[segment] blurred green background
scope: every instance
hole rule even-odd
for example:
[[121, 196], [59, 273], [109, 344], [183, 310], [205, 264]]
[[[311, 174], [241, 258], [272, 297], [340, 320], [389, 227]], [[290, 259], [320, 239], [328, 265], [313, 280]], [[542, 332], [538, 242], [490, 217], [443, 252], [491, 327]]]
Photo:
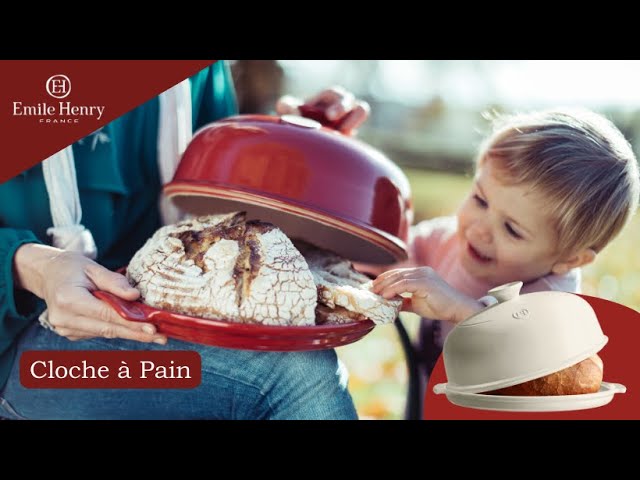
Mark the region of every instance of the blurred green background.
[[[286, 92], [304, 98], [332, 85], [340, 84], [371, 104], [371, 116], [359, 132], [359, 138], [381, 150], [404, 170], [410, 180], [414, 201], [416, 222], [437, 216], [453, 214], [471, 183], [473, 154], [489, 126], [482, 114], [487, 111], [510, 112], [557, 106], [578, 106], [590, 108], [610, 118], [630, 140], [637, 157], [640, 147], [640, 61], [531, 61], [363, 60], [242, 60], [231, 62], [242, 113], [272, 113], [276, 99]], [[337, 349], [350, 371], [350, 387], [361, 419], [403, 419], [407, 385], [406, 363], [396, 330], [393, 326], [381, 326], [355, 344]], [[637, 214], [631, 225], [583, 271], [583, 292], [618, 302], [640, 311], [640, 218]], [[403, 321], [411, 335], [415, 336], [419, 319], [414, 315], [402, 314]]]

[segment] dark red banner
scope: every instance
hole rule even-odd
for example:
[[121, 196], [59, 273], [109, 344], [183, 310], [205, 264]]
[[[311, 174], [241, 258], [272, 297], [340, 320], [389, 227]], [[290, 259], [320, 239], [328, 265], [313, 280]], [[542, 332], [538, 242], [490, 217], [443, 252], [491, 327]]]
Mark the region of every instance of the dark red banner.
[[38, 351], [25, 351], [20, 358], [20, 383], [26, 388], [47, 388], [64, 389], [73, 388], [94, 389], [98, 388], [119, 389], [184, 389], [197, 387], [201, 381], [201, 358], [198, 352], [192, 351]]
[[3, 145], [3, 157], [0, 163], [0, 182], [4, 182], [150, 99], [211, 64], [213, 60], [44, 60], [38, 61], [2, 60], [0, 64], [2, 72], [0, 76], [0, 122]]

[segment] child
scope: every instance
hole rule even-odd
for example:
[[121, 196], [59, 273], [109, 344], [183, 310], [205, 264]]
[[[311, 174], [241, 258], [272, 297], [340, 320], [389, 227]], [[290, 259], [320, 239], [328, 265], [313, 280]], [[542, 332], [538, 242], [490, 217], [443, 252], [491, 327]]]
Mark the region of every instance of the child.
[[454, 217], [443, 217], [425, 221], [413, 227], [410, 235], [408, 268], [397, 268], [381, 274], [374, 282], [373, 290], [387, 298], [406, 292], [413, 294], [405, 309], [424, 317], [420, 332], [421, 358], [427, 377], [433, 368], [449, 331], [458, 323], [485, 307], [477, 299], [485, 295], [490, 288], [516, 280], [524, 281], [523, 293], [545, 290], [580, 292], [580, 267], [593, 262], [599, 252], [618, 234], [637, 208], [640, 188], [637, 162], [630, 146], [621, 133], [610, 121], [592, 112], [579, 110], [555, 110], [506, 117], [495, 126], [494, 131], [481, 146], [477, 158], [477, 170], [471, 191]]

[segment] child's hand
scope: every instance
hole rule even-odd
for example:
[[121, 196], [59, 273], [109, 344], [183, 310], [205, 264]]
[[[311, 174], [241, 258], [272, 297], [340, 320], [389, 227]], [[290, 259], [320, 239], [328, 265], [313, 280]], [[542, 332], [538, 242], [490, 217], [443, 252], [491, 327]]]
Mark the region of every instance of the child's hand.
[[443, 320], [458, 323], [481, 310], [484, 306], [476, 300], [456, 290], [446, 282], [430, 267], [421, 267], [390, 270], [382, 274], [374, 280], [372, 291], [388, 299], [400, 294], [408, 292], [412, 293], [412, 299], [405, 299], [403, 310], [413, 312], [421, 316], [437, 320]]

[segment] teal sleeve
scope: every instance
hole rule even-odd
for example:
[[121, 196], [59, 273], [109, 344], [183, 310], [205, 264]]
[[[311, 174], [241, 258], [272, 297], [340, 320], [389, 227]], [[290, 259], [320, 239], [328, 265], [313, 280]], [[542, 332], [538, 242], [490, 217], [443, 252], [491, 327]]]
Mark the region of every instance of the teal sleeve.
[[29, 292], [14, 289], [13, 260], [16, 250], [22, 245], [26, 243], [41, 243], [31, 231], [27, 230], [20, 230], [8, 228], [0, 228], [0, 320], [3, 324], [2, 327], [7, 328], [7, 317], [20, 321], [24, 321], [34, 316], [41, 306], [40, 300], [34, 295]]
[[209, 67], [203, 93], [201, 106], [196, 124], [194, 126], [194, 131], [207, 124], [213, 121], [233, 115], [238, 114], [237, 98], [229, 65], [227, 61], [219, 60]]
[[15, 339], [40, 313], [45, 307], [44, 301], [27, 291], [15, 289], [13, 274], [13, 259], [17, 248], [26, 243], [41, 243], [31, 231], [6, 228], [0, 228], [0, 362], [0, 390], [4, 386], [12, 366], [15, 353]]

